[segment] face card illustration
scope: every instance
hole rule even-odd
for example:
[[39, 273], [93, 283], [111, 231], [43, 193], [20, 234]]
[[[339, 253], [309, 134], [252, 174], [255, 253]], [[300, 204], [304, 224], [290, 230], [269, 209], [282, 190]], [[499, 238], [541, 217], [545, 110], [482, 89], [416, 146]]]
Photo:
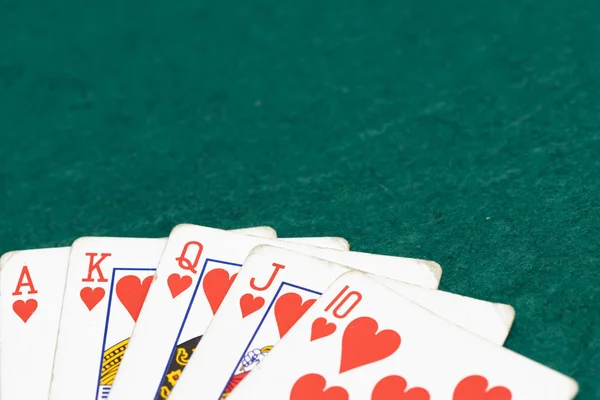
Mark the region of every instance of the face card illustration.
[[0, 356], [0, 397], [4, 399], [24, 398], [34, 400], [46, 400], [52, 374], [52, 367], [70, 248], [69, 247], [17, 251], [5, 254], [0, 261], [0, 335], [3, 347]]
[[111, 387], [130, 339], [134, 327], [153, 278], [155, 268], [114, 268], [112, 272], [111, 286], [109, 294], [105, 330], [102, 346], [102, 355], [96, 399], [107, 399]]
[[320, 248], [277, 240], [259, 239], [220, 230], [191, 225], [180, 225], [173, 230], [158, 267], [155, 278], [141, 312], [119, 372], [111, 389], [111, 400], [139, 399], [144, 400], [163, 399], [168, 397], [191, 356], [191, 350], [197, 345], [210, 321], [225, 297], [246, 257], [254, 247], [263, 244], [286, 248], [358, 268], [370, 269], [379, 274], [436, 289], [441, 275], [441, 269], [436, 263], [410, 259]]
[[[83, 398], [106, 399], [129, 343], [130, 337], [149, 289], [161, 255], [168, 239], [90, 237], [79, 239], [73, 243], [71, 250], [54, 364], [54, 371], [49, 398], [62, 399], [72, 396]], [[268, 234], [273, 230], [260, 228], [255, 232], [249, 227], [243, 233]]]
[[[268, 354], [274, 346], [338, 276], [350, 270], [344, 266], [279, 248], [267, 246], [259, 246], [250, 253], [231, 288], [209, 326], [169, 398], [173, 400], [181, 400], [194, 396], [204, 399], [224, 399]], [[453, 322], [459, 321], [465, 328], [482, 334], [487, 339], [502, 345], [514, 317], [514, 310], [508, 305], [491, 303], [439, 291], [427, 289], [396, 281], [380, 278], [390, 287], [414, 301]], [[266, 285], [257, 285], [265, 281]]]
[[421, 400], [438, 399], [466, 400], [485, 399], [509, 400], [514, 399], [536, 399], [565, 400], [572, 399], [578, 391], [577, 383], [568, 377], [504, 348], [489, 342], [459, 327], [414, 303], [366, 275], [358, 272], [350, 272], [339, 278], [315, 303], [261, 363], [238, 386], [227, 399], [299, 400], [316, 398], [339, 399], [364, 399], [381, 400], [401, 397]]

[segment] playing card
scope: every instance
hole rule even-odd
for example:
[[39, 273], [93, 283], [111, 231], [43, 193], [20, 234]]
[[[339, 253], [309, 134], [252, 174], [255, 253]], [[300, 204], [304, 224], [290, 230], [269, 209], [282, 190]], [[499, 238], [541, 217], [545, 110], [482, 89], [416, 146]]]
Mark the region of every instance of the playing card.
[[[68, 397], [106, 399], [119, 367], [161, 255], [168, 239], [85, 237], [74, 242], [71, 249], [58, 336], [50, 394], [50, 398], [63, 400]], [[237, 231], [247, 235], [272, 237], [275, 231], [268, 227], [242, 229]]]
[[[219, 309], [212, 320], [169, 398], [171, 400], [184, 400], [191, 397], [217, 400], [228, 395], [233, 389], [269, 352], [280, 339], [310, 307], [320, 295], [336, 278], [351, 269], [344, 266], [279, 248], [267, 246], [259, 246], [250, 253]], [[388, 285], [403, 295], [455, 323], [461, 322], [464, 328], [480, 333], [489, 340], [502, 344], [507, 335], [514, 316], [514, 310], [508, 305], [490, 303], [448, 293], [419, 287], [397, 281], [385, 280]], [[256, 282], [266, 282], [273, 273], [274, 265], [281, 266], [268, 289], [258, 292], [252, 288]], [[255, 311], [252, 307], [257, 300], [266, 305]]]
[[[155, 281], [149, 292], [141, 312], [128, 349], [112, 388], [111, 400], [149, 400], [167, 397], [209, 322], [220, 305], [248, 253], [257, 245], [264, 244], [287, 248], [397, 279], [432, 288], [437, 288], [442, 271], [436, 263], [401, 258], [327, 249], [274, 240], [253, 238], [229, 232], [194, 225], [181, 225], [173, 229], [156, 273]], [[256, 283], [257, 291], [265, 290], [273, 283], [271, 279], [266, 282]]]
[[0, 399], [46, 400], [50, 383], [54, 353], [70, 247], [31, 250], [16, 251], [5, 254], [0, 261], [0, 338], [2, 345], [0, 356]]
[[523, 399], [565, 400], [574, 398], [578, 390], [577, 383], [570, 378], [469, 332], [427, 310], [360, 272], [350, 272], [339, 278], [315, 303], [261, 363], [238, 386], [227, 399], [295, 400], [316, 399], [344, 400], [353, 399], [381, 400], [394, 398], [471, 400], [484, 398], [498, 400]]

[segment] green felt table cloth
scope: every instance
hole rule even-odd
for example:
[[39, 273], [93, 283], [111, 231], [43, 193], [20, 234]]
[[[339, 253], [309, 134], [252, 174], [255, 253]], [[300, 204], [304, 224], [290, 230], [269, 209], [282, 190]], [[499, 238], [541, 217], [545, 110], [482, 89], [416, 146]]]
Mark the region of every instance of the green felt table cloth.
[[515, 306], [517, 320], [505, 346], [579, 380], [582, 399], [600, 399], [600, 23], [600, 1], [516, 0], [226, 1], [44, 1], [0, 0], [0, 251], [64, 245], [83, 235], [132, 236], [166, 236], [175, 224], [186, 222], [225, 228], [271, 225], [283, 236], [341, 235], [350, 240], [355, 250], [436, 260], [444, 268], [441, 289]]

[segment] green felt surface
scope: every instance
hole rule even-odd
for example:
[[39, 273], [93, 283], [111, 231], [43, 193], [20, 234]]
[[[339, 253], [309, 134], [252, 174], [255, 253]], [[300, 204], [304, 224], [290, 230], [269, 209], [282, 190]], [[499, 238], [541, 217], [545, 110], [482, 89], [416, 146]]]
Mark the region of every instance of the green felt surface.
[[441, 289], [514, 305], [518, 316], [506, 346], [579, 380], [582, 399], [600, 398], [600, 178], [600, 2], [585, 0], [328, 1], [76, 1], [0, 0], [0, 251], [68, 244], [81, 235], [165, 236], [176, 223], [187, 222], [226, 228], [266, 225], [275, 226], [280, 236], [342, 235], [356, 250], [437, 260], [444, 269]]

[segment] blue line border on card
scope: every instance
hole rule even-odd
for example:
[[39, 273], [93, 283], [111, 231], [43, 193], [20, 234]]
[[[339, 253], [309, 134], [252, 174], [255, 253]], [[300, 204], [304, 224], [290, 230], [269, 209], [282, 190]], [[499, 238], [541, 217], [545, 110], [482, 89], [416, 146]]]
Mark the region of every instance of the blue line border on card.
[[102, 370], [102, 365], [106, 343], [109, 322], [111, 311], [111, 307], [113, 296], [115, 281], [115, 276], [117, 271], [156, 271], [156, 268], [113, 268], [111, 276], [111, 282], [108, 303], [107, 313], [105, 322], [105, 326], [102, 343], [100, 359], [98, 376], [96, 386], [97, 384], [96, 394], [94, 399], [97, 399], [99, 394], [100, 388], [100, 382]]
[[169, 356], [164, 370], [160, 378], [157, 389], [154, 396], [155, 399], [158, 398], [162, 381], [168, 370], [170, 362], [175, 352], [180, 338], [187, 321], [189, 314], [197, 294], [199, 288], [204, 276], [207, 266], [209, 262], [213, 262], [219, 264], [233, 266], [242, 268], [242, 264], [225, 261], [214, 259], [207, 258], [204, 263], [192, 295], [178, 333], [176, 337], [175, 342], [172, 347], [172, 350]]
[[254, 332], [236, 365], [232, 373], [225, 384], [225, 386], [218, 398], [222, 398], [227, 386], [231, 380], [235, 375], [238, 366], [244, 357], [263, 324], [271, 309], [274, 305], [282, 289], [286, 286], [291, 287], [302, 290], [321, 296], [322, 293], [308, 288], [286, 282], [285, 281], [280, 284], [278, 289], [273, 297], [260, 322]]

